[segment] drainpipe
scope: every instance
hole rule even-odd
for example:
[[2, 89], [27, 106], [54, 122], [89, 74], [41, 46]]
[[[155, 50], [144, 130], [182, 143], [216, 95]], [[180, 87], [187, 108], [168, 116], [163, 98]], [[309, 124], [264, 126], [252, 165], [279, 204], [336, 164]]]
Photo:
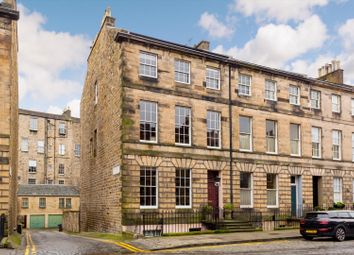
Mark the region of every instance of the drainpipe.
[[231, 81], [231, 66], [229, 63], [228, 67], [229, 71], [229, 98], [228, 102], [229, 106], [229, 148], [230, 146], [229, 150], [230, 156], [229, 154], [230, 166], [230, 174], [229, 172], [230, 178], [230, 202], [232, 205], [234, 200], [233, 197], [233, 166], [232, 168], [233, 160], [233, 156], [232, 129], [232, 99], [231, 92], [232, 94]]

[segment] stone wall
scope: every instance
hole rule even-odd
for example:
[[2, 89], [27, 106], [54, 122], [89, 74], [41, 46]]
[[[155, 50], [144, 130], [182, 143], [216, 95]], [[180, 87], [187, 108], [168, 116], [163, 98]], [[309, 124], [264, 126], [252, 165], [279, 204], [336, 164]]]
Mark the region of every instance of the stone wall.
[[[82, 144], [81, 187], [80, 191], [81, 195], [81, 222], [80, 226], [82, 231], [103, 231], [116, 232], [121, 231], [121, 180], [120, 175], [113, 175], [113, 168], [118, 167], [122, 165], [121, 160], [122, 150], [121, 145], [121, 125], [122, 121], [121, 112], [121, 105], [123, 97], [122, 91], [120, 83], [121, 79], [120, 67], [122, 63], [121, 53], [119, 45], [114, 43], [114, 38], [117, 30], [111, 27], [114, 20], [110, 17], [105, 17], [100, 31], [95, 41], [88, 60], [88, 69], [81, 102], [81, 126]], [[94, 96], [95, 94], [95, 84], [97, 84], [98, 92], [98, 102], [95, 104]]]
[[16, 206], [17, 164], [17, 156], [18, 142], [17, 138], [18, 126], [18, 80], [17, 57], [18, 46], [17, 35], [17, 24], [18, 14], [15, 0], [4, 0], [0, 5], [3, 13], [0, 18], [0, 49], [1, 47], [0, 56], [0, 131], [0, 208], [0, 212], [9, 215], [9, 229], [12, 230], [16, 225], [17, 214]]
[[80, 232], [80, 211], [65, 211], [63, 214], [63, 230], [67, 232], [77, 233]]

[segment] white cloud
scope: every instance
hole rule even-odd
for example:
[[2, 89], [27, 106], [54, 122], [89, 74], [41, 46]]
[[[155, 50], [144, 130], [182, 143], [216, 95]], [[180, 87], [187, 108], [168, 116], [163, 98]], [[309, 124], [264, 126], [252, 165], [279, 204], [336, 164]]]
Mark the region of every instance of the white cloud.
[[23, 5], [19, 5], [19, 9], [21, 13], [21, 17], [19, 21], [19, 86], [20, 102], [31, 100], [41, 100], [41, 103], [49, 103], [55, 100], [63, 100], [63, 98], [72, 98], [73, 94], [80, 94], [82, 83], [82, 75], [88, 53], [89, 52], [90, 40], [82, 35], [74, 35], [63, 32], [50, 31], [44, 28], [46, 21], [45, 17], [41, 13], [28, 11]]
[[342, 40], [344, 48], [347, 50], [354, 50], [354, 19], [350, 19], [348, 20], [347, 20], [345, 24], [344, 24], [339, 28], [338, 32]]
[[290, 20], [300, 21], [308, 18], [313, 14], [312, 9], [317, 6], [325, 6], [330, 0], [235, 0], [233, 7], [236, 11], [240, 12], [246, 16], [255, 16], [259, 20], [274, 19], [279, 22], [286, 22]]
[[331, 63], [332, 60], [336, 59], [336, 57], [331, 55], [320, 55], [314, 60], [316, 61], [311, 61], [303, 59], [299, 59], [289, 64], [289, 65], [286, 69], [293, 71], [298, 73], [305, 74], [311, 77], [316, 78], [318, 77], [318, 69], [327, 63]]
[[78, 99], [74, 99], [67, 103], [65, 107], [61, 108], [57, 106], [51, 105], [48, 107], [47, 112], [49, 113], [58, 114], [62, 114], [64, 110], [65, 109], [67, 108], [71, 110], [71, 115], [74, 117], [80, 117], [80, 100]]
[[269, 24], [259, 28], [255, 37], [246, 43], [242, 48], [234, 47], [226, 50], [220, 45], [215, 48], [214, 51], [220, 53], [227, 54], [239, 59], [273, 67], [283, 67], [290, 60], [294, 59], [311, 50], [321, 47], [327, 38], [327, 30], [325, 25], [318, 16], [314, 15], [304, 21], [294, 28], [288, 25], [283, 25]]
[[206, 30], [209, 34], [211, 37], [220, 38], [225, 38], [231, 36], [234, 32], [233, 28], [229, 26], [227, 26], [217, 19], [217, 17], [213, 14], [207, 13], [209, 12], [204, 12], [201, 16], [199, 20], [199, 26]]

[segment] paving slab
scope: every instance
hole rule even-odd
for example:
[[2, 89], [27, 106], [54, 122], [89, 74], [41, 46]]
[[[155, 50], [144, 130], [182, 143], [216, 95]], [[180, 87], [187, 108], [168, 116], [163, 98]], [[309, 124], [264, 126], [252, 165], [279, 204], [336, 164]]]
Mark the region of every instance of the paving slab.
[[154, 237], [144, 238], [133, 240], [127, 243], [132, 245], [141, 249], [154, 251], [155, 250], [160, 250], [193, 247], [215, 245], [232, 244], [236, 243], [257, 242], [262, 242], [275, 240], [290, 239], [294, 239], [301, 238], [301, 236], [298, 229], [294, 230], [286, 230], [263, 232], [264, 231], [254, 232], [240, 232], [236, 233], [191, 235], [170, 237]]

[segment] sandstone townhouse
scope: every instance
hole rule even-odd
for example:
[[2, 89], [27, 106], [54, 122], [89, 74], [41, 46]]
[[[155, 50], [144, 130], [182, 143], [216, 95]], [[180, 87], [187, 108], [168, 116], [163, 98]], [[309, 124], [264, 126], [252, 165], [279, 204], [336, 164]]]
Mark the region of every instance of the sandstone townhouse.
[[61, 115], [33, 111], [21, 109], [19, 111], [19, 132], [18, 136], [20, 148], [18, 152], [19, 164], [18, 180], [20, 184], [55, 184], [79, 186], [80, 176], [80, 119], [71, 116], [71, 111], [68, 109]]
[[209, 51], [209, 43], [204, 41], [193, 47], [174, 43], [131, 32], [115, 27], [115, 20], [107, 11], [88, 58], [88, 69], [81, 104], [82, 163], [81, 168], [81, 226], [83, 230], [112, 231], [121, 231], [124, 227], [125, 216], [133, 213], [196, 209], [207, 204], [219, 209], [229, 202], [238, 208], [265, 212], [288, 207], [295, 212], [304, 207], [326, 206], [338, 201], [348, 204], [353, 203], [354, 165], [354, 88], [343, 83], [343, 72], [337, 60], [320, 68], [320, 78], [310, 78], [303, 75], [249, 63]]
[[17, 163], [18, 133], [18, 81], [17, 58], [18, 45], [17, 32], [17, 21], [19, 17], [15, 0], [4, 0], [0, 2], [0, 92], [0, 214], [4, 214], [8, 216], [8, 226], [11, 231], [16, 225], [17, 213], [16, 205]]

